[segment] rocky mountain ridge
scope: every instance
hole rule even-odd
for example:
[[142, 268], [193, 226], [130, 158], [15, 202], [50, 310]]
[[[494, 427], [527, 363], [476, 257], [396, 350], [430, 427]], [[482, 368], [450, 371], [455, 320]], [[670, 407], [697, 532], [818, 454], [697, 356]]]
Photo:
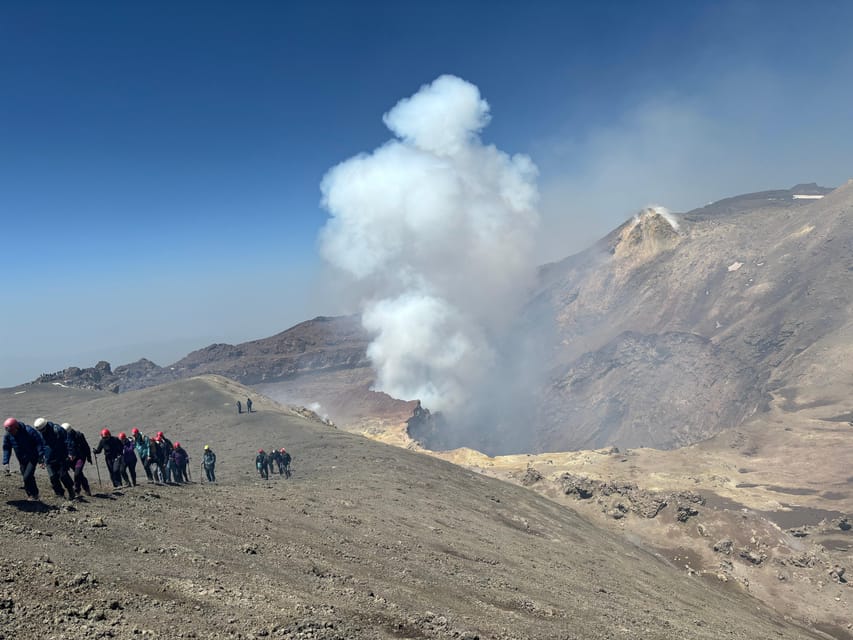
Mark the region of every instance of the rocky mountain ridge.
[[113, 370], [109, 362], [101, 361], [91, 368], [70, 367], [58, 372], [40, 375], [33, 384], [56, 383], [79, 388], [110, 391], [116, 393], [140, 389], [192, 376], [211, 373], [224, 376], [245, 384], [257, 384], [278, 381], [302, 375], [370, 367], [365, 351], [370, 339], [355, 316], [333, 317], [321, 316], [301, 323], [276, 335], [235, 345], [222, 343], [212, 344], [192, 352], [180, 360], [168, 366], [160, 366], [144, 358], [136, 362], [119, 366]]
[[[664, 214], [654, 209], [643, 210], [588, 250], [541, 268], [539, 284], [519, 320], [516, 334], [534, 344], [544, 370], [538, 387], [505, 394], [511, 401], [534, 409], [523, 429], [515, 428], [516, 412], [496, 410], [495, 422], [465, 430], [456, 425], [427, 433], [422, 443], [432, 450], [468, 446], [491, 453], [530, 452], [621, 446], [678, 447], [694, 443], [762, 414], [776, 391], [793, 397], [810, 393], [806, 388], [832, 378], [833, 403], [847, 394], [853, 356], [850, 351], [853, 257], [853, 188], [849, 183], [834, 191], [813, 184], [728, 198], [684, 214]], [[194, 352], [166, 368], [143, 361], [112, 370], [102, 362], [92, 370], [70, 369], [39, 380], [123, 391], [204, 373], [220, 374], [251, 385], [278, 400], [313, 406], [337, 423], [357, 428], [377, 418], [396, 424], [411, 415], [413, 398], [404, 403], [371, 390], [374, 377], [365, 351], [370, 339], [356, 317], [330, 318], [319, 317], [271, 337], [236, 345], [215, 344]]]

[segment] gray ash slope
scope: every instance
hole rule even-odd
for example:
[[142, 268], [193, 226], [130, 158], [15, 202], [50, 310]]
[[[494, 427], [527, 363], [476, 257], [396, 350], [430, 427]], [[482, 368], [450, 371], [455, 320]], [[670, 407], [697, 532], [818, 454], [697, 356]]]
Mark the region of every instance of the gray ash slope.
[[[465, 445], [493, 453], [561, 451], [609, 446], [673, 448], [691, 444], [745, 423], [766, 412], [774, 394], [820, 396], [826, 405], [841, 403], [853, 385], [853, 266], [853, 182], [831, 191], [810, 185], [731, 198], [679, 216], [676, 227], [654, 210], [643, 211], [588, 250], [542, 269], [540, 289], [534, 294], [518, 327], [519, 336], [542, 335], [549, 345], [538, 352], [546, 363], [547, 375], [529, 397], [527, 418], [508, 428], [514, 444], [508, 449], [494, 440], [493, 429], [453, 435], [453, 440], [426, 440], [431, 448]], [[823, 199], [795, 199], [800, 190]]]
[[[649, 552], [594, 527], [569, 510], [527, 490], [475, 474], [433, 458], [380, 444], [336, 429], [259, 396], [255, 414], [237, 416], [232, 401], [252, 392], [221, 377], [205, 376], [125, 394], [84, 392], [40, 384], [0, 392], [1, 411], [30, 420], [37, 414], [80, 425], [91, 438], [105, 423], [116, 431], [138, 426], [145, 432], [162, 430], [185, 445], [197, 463], [202, 444], [210, 443], [218, 453], [220, 485], [142, 486], [119, 493], [102, 493], [70, 508], [48, 497], [40, 510], [23, 501], [18, 477], [0, 478], [3, 538], [0, 565], [0, 635], [10, 638], [175, 637], [386, 638], [742, 638], [806, 638], [819, 636], [788, 623], [739, 590], [687, 575]], [[260, 482], [251, 467], [255, 449], [281, 445], [294, 452], [294, 479]]]

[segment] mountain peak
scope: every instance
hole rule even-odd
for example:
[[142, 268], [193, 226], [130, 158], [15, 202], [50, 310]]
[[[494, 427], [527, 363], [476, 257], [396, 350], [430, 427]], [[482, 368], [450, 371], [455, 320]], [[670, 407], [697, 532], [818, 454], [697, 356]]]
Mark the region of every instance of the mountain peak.
[[656, 206], [644, 208], [618, 230], [611, 252], [618, 259], [630, 259], [637, 262], [644, 262], [677, 245], [681, 239], [681, 226], [676, 217], [663, 207]]

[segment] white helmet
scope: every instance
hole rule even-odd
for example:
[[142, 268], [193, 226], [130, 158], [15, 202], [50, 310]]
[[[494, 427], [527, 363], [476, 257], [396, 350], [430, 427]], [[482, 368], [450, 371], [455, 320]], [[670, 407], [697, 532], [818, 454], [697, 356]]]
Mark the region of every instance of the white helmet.
[[61, 424], [61, 427], [66, 430], [66, 431], [70, 429], [71, 425], [69, 425], [71, 424], [66, 422]]
[[38, 417], [35, 421], [33, 426], [37, 429], [41, 429], [43, 427], [47, 424], [47, 420], [43, 417]]

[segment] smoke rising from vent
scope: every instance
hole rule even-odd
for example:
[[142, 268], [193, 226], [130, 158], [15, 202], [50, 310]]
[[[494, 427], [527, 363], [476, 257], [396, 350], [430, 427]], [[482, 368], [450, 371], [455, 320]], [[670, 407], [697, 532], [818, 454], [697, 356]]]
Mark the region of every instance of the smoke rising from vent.
[[401, 101], [382, 118], [395, 137], [372, 152], [359, 154], [330, 169], [321, 182], [322, 203], [331, 215], [319, 238], [322, 257], [347, 275], [361, 300], [363, 325], [375, 337], [368, 351], [377, 373], [375, 388], [402, 399], [420, 399], [427, 408], [451, 413], [466, 402], [472, 389], [482, 383], [496, 358], [496, 348], [534, 275], [533, 242], [538, 220], [537, 169], [528, 156], [508, 154], [481, 142], [479, 134], [490, 120], [489, 106], [475, 86], [455, 76], [445, 75]]

